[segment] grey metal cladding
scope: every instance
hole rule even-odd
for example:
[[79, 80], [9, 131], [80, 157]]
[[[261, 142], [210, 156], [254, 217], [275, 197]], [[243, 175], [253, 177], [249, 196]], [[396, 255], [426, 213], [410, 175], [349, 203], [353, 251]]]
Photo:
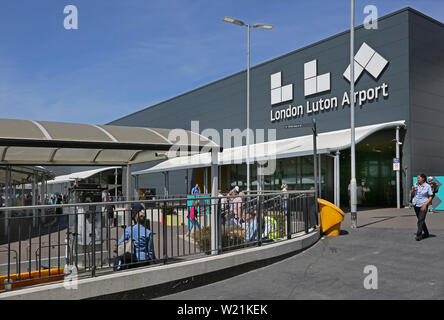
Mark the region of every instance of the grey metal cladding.
[[[281, 109], [289, 105], [305, 105], [306, 101], [315, 101], [320, 98], [337, 97], [339, 102], [339, 108], [315, 114], [320, 132], [349, 128], [349, 106], [341, 107], [340, 104], [345, 91], [349, 92], [349, 82], [342, 76], [349, 63], [349, 32], [344, 32], [327, 39], [256, 66], [251, 69], [251, 97], [250, 124], [252, 129], [261, 129], [276, 128], [278, 139], [311, 133], [307, 127], [298, 131], [282, 129], [285, 124], [311, 121], [312, 117], [306, 114], [299, 118], [274, 122], [270, 122], [270, 111]], [[200, 129], [213, 128], [218, 130], [235, 128], [246, 129], [246, 71], [228, 77], [112, 122], [116, 125], [127, 125], [190, 129], [190, 120], [200, 120]], [[378, 80], [374, 80], [368, 73], [362, 75], [356, 85], [357, 91], [387, 83], [389, 87], [389, 99], [379, 98], [379, 101], [368, 102], [361, 107], [357, 107], [356, 124], [358, 126], [409, 118], [408, 69], [408, 12], [407, 8], [380, 20], [378, 30], [367, 30], [362, 27], [356, 28], [356, 51], [364, 41], [390, 62]], [[331, 72], [331, 91], [304, 98], [304, 63], [314, 59], [318, 60], [318, 74]], [[277, 72], [282, 72], [282, 85], [293, 84], [294, 92], [294, 102], [280, 104], [272, 107], [270, 101], [270, 75]]]
[[409, 128], [411, 136], [412, 175], [423, 172], [428, 175], [444, 175], [444, 24], [430, 19], [425, 19], [421, 14], [412, 12], [409, 18], [410, 40], [410, 65], [411, 124]]
[[[356, 84], [356, 91], [385, 83], [389, 84], [389, 97], [357, 107], [356, 118], [356, 126], [399, 120], [407, 120], [407, 131], [402, 148], [402, 165], [408, 165], [407, 181], [411, 181], [411, 176], [421, 171], [434, 175], [444, 175], [444, 113], [444, 26], [409, 7], [379, 19], [379, 30], [366, 30], [361, 26], [356, 29], [355, 51], [365, 42], [390, 62], [378, 80], [374, 80], [368, 73], [364, 73]], [[270, 119], [270, 111], [279, 109], [289, 105], [296, 105], [322, 98], [336, 96], [340, 99], [344, 92], [349, 90], [349, 82], [342, 76], [349, 63], [349, 32], [339, 34], [253, 67], [251, 71], [251, 107], [250, 122], [252, 128], [277, 128], [277, 139], [286, 138], [310, 133], [309, 129], [287, 130], [283, 129], [285, 124], [311, 121], [312, 117], [305, 115], [300, 118], [272, 123]], [[246, 104], [246, 70], [243, 71], [117, 120], [113, 124], [126, 125], [190, 129], [190, 120], [200, 120], [200, 129], [213, 128], [220, 130], [227, 128], [246, 128], [245, 108]], [[304, 63], [317, 59], [318, 74], [331, 72], [331, 91], [304, 98]], [[331, 110], [316, 115], [319, 132], [348, 128], [350, 123], [349, 109], [339, 106], [337, 110]], [[270, 75], [277, 72], [282, 72], [282, 85], [294, 84], [293, 102], [270, 106]], [[183, 177], [177, 179], [177, 190], [183, 189]], [[156, 182], [163, 184], [160, 175]]]

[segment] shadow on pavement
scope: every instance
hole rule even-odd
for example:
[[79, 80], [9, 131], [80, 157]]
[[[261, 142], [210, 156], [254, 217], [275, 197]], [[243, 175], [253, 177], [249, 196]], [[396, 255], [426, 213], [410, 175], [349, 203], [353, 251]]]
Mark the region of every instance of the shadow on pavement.
[[[49, 234], [56, 233], [58, 232], [58, 230], [62, 231], [68, 228], [68, 216], [56, 216], [56, 217], [48, 219], [44, 222], [40, 222], [40, 227], [38, 223], [41, 220], [37, 219], [37, 223], [36, 226], [33, 226], [32, 218], [28, 218], [20, 220], [21, 219], [12, 219], [11, 218], [9, 232], [10, 230], [9, 239], [10, 243], [16, 242], [20, 239], [22, 241], [27, 241], [31, 235], [31, 239], [32, 238], [40, 236], [45, 236]], [[8, 243], [8, 235], [2, 234], [0, 237], [0, 245], [4, 245]], [[19, 224], [20, 226], [20, 233], [19, 230]]]
[[379, 223], [385, 221], [390, 220], [396, 218], [396, 216], [391, 216], [393, 217], [390, 217], [383, 219], [373, 222], [362, 225], [357, 227], [358, 229], [361, 228], [371, 225]]

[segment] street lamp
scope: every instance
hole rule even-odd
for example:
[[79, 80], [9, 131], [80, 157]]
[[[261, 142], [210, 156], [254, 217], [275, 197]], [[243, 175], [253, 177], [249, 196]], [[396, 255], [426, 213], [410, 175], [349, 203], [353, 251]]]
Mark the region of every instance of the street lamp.
[[[250, 105], [250, 30], [251, 26], [250, 24], [246, 24], [242, 21], [234, 18], [225, 16], [223, 19], [224, 22], [228, 22], [240, 26], [246, 26], [248, 31], [247, 42], [248, 40], [247, 47], [247, 157], [246, 161], [247, 169], [247, 192], [249, 195], [250, 189], [250, 121], [250, 117], [249, 113]], [[273, 29], [273, 25], [265, 24], [255, 24], [251, 27], [269, 30]]]
[[350, 105], [351, 127], [351, 170], [350, 193], [351, 219], [351, 228], [357, 228], [357, 191], [356, 174], [355, 151], [355, 119], [354, 110], [355, 106], [354, 91], [354, 84], [355, 80], [354, 69], [354, 17], [355, 1], [351, 0], [351, 15], [350, 20], [351, 24], [350, 29]]

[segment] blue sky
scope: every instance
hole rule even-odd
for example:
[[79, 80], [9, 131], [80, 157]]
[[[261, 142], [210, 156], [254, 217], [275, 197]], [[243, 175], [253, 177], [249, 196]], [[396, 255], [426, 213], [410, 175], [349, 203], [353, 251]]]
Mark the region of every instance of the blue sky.
[[[248, 23], [269, 23], [276, 27], [272, 30], [253, 30], [251, 40], [251, 62], [253, 66], [346, 30], [349, 26], [349, 0], [313, 0], [309, 1], [289, 0], [264, 1], [260, 0], [94, 0], [1, 0], [0, 8], [0, 118], [9, 118], [103, 124], [242, 70], [246, 69], [246, 29], [222, 22], [224, 16], [236, 17]], [[363, 10], [367, 4], [377, 5], [379, 16], [410, 6], [440, 21], [444, 21], [444, 2], [436, 0], [356, 0], [356, 25], [362, 24], [365, 17]], [[71, 4], [79, 9], [79, 30], [64, 30], [64, 7]]]

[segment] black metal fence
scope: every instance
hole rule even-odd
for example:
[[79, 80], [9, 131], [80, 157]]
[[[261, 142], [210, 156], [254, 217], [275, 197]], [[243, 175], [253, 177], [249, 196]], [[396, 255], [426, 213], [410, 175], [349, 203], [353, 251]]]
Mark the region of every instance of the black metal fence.
[[[163, 264], [211, 254], [217, 254], [250, 246], [258, 246], [291, 238], [293, 234], [305, 232], [318, 225], [318, 213], [314, 191], [290, 191], [282, 192], [227, 196], [214, 198], [201, 195], [187, 198], [131, 201], [121, 202], [89, 203], [26, 207], [0, 208], [0, 291], [31, 284], [63, 279], [68, 270], [74, 270], [78, 277], [87, 277], [120, 270], [154, 264]], [[142, 205], [145, 210], [138, 212], [138, 204]], [[216, 228], [212, 230], [214, 223]]]

